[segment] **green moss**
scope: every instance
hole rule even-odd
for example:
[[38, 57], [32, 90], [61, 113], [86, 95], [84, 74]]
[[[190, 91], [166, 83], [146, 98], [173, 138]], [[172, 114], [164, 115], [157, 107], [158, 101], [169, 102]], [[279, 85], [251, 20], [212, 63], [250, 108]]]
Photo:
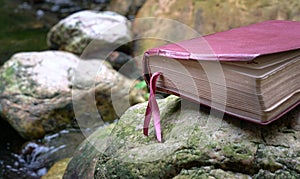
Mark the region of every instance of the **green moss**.
[[1, 75], [1, 77], [6, 83], [10, 83], [14, 81], [12, 77], [15, 73], [16, 72], [19, 65], [18, 63], [15, 63], [13, 64], [7, 68], [6, 69]]
[[298, 179], [300, 176], [300, 174], [292, 171], [284, 170], [278, 170], [274, 172], [275, 173], [266, 170], [262, 170], [262, 168], [257, 174], [253, 175], [252, 179]]
[[[25, 68], [24, 71], [22, 65], [19, 61], [15, 60], [10, 61], [10, 63], [0, 75], [1, 80], [0, 83], [0, 92], [2, 93], [4, 90], [16, 93], [17, 92], [28, 95], [23, 97], [25, 101], [27, 97], [31, 97], [36, 95], [35, 91], [34, 90], [36, 86], [38, 86], [35, 81], [31, 79], [23, 80], [24, 76], [29, 76], [29, 74], [27, 74]], [[31, 99], [32, 98], [28, 99], [31, 100]]]
[[250, 159], [248, 158], [254, 157], [251, 155], [253, 155], [251, 151], [247, 148], [249, 147], [236, 143], [231, 144], [223, 146], [224, 155], [228, 157], [231, 157], [237, 160]]
[[199, 169], [193, 168], [189, 170], [184, 169], [180, 172], [181, 173], [174, 178], [175, 179], [199, 179], [197, 178], [202, 179], [208, 179], [213, 178], [209, 175], [208, 171], [202, 168]]
[[0, 74], [1, 81], [0, 79], [0, 92], [2, 93], [5, 89], [6, 88], [12, 88], [14, 89], [18, 87], [17, 84], [16, 80], [14, 76], [19, 67], [19, 63], [13, 63], [12, 65], [5, 69], [5, 71], [1, 71], [3, 72]]
[[[105, 152], [106, 158], [100, 158], [97, 167], [96, 178], [174, 178], [250, 178], [251, 176], [264, 176], [264, 174], [256, 175], [261, 168], [271, 173], [273, 178], [280, 177], [294, 178], [297, 173], [294, 162], [287, 164], [278, 160], [283, 154], [285, 160], [291, 161], [291, 158], [297, 161], [296, 157], [285, 154], [283, 149], [278, 146], [266, 146], [263, 144], [256, 144], [252, 142], [252, 135], [247, 138], [233, 135], [230, 130], [236, 130], [236, 126], [226, 125], [216, 131], [215, 135], [205, 127], [191, 122], [195, 116], [196, 120], [205, 120], [209, 116], [201, 112], [201, 116], [189, 109], [179, 111], [180, 103], [179, 98], [171, 96], [163, 100], [159, 100], [159, 106], [163, 115], [161, 121], [162, 127], [165, 134], [163, 143], [157, 143], [154, 133], [153, 126], [149, 127], [150, 137], [144, 137], [142, 133], [142, 122], [144, 111], [146, 104], [132, 108], [125, 113], [116, 127], [112, 134], [120, 137], [110, 143], [113, 143]], [[283, 168], [281, 164], [288, 167]], [[289, 169], [284, 172], [283, 169]]]
[[14, 74], [16, 70], [16, 65], [13, 65], [9, 67], [5, 70], [7, 71], [4, 71], [3, 76], [5, 80], [10, 80], [10, 76]]

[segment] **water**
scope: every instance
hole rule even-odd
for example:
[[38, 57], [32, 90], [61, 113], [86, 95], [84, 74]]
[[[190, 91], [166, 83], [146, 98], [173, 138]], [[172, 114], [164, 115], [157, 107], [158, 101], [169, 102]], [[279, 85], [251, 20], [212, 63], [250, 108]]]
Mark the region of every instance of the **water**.
[[[0, 0], [0, 10], [1, 14], [0, 19], [0, 66], [14, 54], [18, 52], [31, 51], [38, 51], [47, 50], [46, 37], [49, 30], [59, 19], [75, 11], [81, 10], [75, 3], [76, 9], [71, 3], [76, 2], [70, 0], [70, 4], [59, 4], [60, 0], [55, 1], [45, 0], [46, 3], [38, 3], [33, 5], [29, 3], [31, 1], [13, 0]], [[79, 144], [84, 138], [79, 130], [73, 129], [64, 130], [54, 134], [46, 136], [45, 138], [39, 140], [29, 141], [24, 140], [11, 126], [0, 118], [0, 178], [39, 178], [47, 172], [50, 166], [59, 160], [67, 157], [71, 157], [73, 152]], [[100, 1], [93, 1], [93, 3], [108, 3], [104, 0]], [[83, 0], [82, 3], [89, 2]]]
[[[46, 19], [42, 22], [35, 14], [35, 12], [29, 4], [25, 5], [24, 1], [16, 0], [0, 0], [0, 13], [1, 11], [0, 22], [1, 26], [0, 31], [0, 66], [11, 57], [15, 53], [23, 51], [38, 51], [47, 49], [46, 40], [46, 35], [50, 27], [50, 20], [47, 26]], [[1, 119], [0, 120], [0, 178], [39, 178], [39, 176], [46, 172], [47, 165], [42, 165], [37, 163], [38, 154], [51, 150], [45, 147], [39, 146], [39, 144], [33, 142], [25, 144], [26, 143], [10, 125]], [[54, 19], [53, 23], [57, 20]]]
[[29, 2], [38, 2], [38, 0], [0, 0], [0, 10], [1, 14], [0, 19], [0, 66], [14, 54], [14, 53], [24, 51], [39, 51], [48, 49], [46, 42], [47, 31], [62, 18], [70, 14], [80, 10], [86, 9], [103, 10], [109, 1], [109, 0], [61, 0], [39, 0], [41, 3], [30, 4]]
[[38, 50], [43, 50], [47, 49], [46, 39], [46, 35], [50, 27], [44, 24], [45, 21], [42, 21], [35, 16], [35, 11], [31, 11], [21, 6], [23, 1], [15, 0], [12, 1], [8, 0], [0, 0], [0, 13], [1, 11], [0, 22], [1, 26], [0, 31], [0, 45], [1, 43], [0, 52], [0, 65], [4, 63], [10, 56], [17, 52], [25, 51]]
[[44, 175], [45, 175], [48, 170], [55, 162], [68, 157], [72, 157], [73, 152], [76, 148], [85, 138], [79, 129], [73, 129], [63, 130], [57, 133], [50, 135], [45, 136], [43, 139], [28, 141], [26, 141], [20, 137], [16, 131], [8, 124], [4, 121], [0, 119], [0, 178], [33, 178], [31, 179], [39, 178]]

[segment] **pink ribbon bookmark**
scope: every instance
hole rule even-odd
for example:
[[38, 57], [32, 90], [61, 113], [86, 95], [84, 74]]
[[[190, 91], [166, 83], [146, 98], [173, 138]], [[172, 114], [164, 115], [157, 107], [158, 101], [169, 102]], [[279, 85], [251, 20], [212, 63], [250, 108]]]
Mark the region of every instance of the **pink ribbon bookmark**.
[[156, 133], [157, 140], [160, 142], [162, 142], [161, 132], [160, 121], [160, 113], [157, 102], [155, 97], [156, 89], [156, 82], [158, 78], [161, 74], [160, 72], [156, 72], [154, 73], [153, 73], [150, 79], [150, 93], [146, 110], [144, 122], [144, 127], [143, 131], [144, 135], [148, 136], [148, 130], [151, 119], [152, 114], [153, 114], [154, 126]]

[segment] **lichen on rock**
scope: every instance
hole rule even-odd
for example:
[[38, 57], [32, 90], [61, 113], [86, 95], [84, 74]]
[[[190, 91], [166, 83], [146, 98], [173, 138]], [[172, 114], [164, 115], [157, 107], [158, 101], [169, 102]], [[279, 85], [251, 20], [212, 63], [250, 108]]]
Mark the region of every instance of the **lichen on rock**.
[[[178, 97], [171, 96], [167, 98], [159, 101], [159, 105], [162, 117], [161, 121], [164, 141], [161, 144], [156, 141], [155, 133], [151, 125], [149, 137], [144, 136], [142, 132], [144, 115], [146, 104], [141, 104], [131, 107], [121, 118], [112, 131], [109, 142], [105, 151], [99, 153], [99, 158], [95, 170], [95, 178], [102, 178], [202, 178], [247, 178], [264, 176], [265, 177], [275, 177], [286, 176], [292, 178], [299, 178], [300, 131], [295, 129], [292, 124], [295, 119], [295, 113], [298, 113], [299, 108], [294, 110], [277, 121], [268, 126], [261, 126], [245, 121], [243, 121], [227, 116], [222, 119], [212, 116], [202, 110], [198, 111], [190, 108], [185, 104], [195, 105], [188, 102], [183, 103]], [[213, 130], [207, 127], [206, 123], [219, 121], [223, 121], [217, 129]], [[290, 132], [283, 132], [288, 128]]]
[[[41, 52], [25, 52], [16, 54], [3, 65], [0, 69], [0, 114], [4, 120], [8, 121], [25, 139], [42, 138], [45, 134], [54, 132], [69, 127], [78, 127], [78, 120], [74, 119], [78, 117], [83, 117], [85, 123], [93, 123], [89, 119], [95, 117], [88, 113], [90, 108], [95, 108], [95, 114], [102, 117], [102, 120], [87, 127], [94, 127], [106, 121], [112, 121], [119, 117], [115, 110], [117, 108], [111, 102], [115, 100], [120, 107], [119, 113], [124, 111], [133, 104], [146, 101], [143, 96], [146, 92], [140, 89], [131, 88], [137, 82], [127, 78], [116, 71], [106, 62], [99, 59], [83, 60], [75, 55], [68, 52], [58, 51], [45, 51]], [[113, 100], [112, 93], [117, 98]], [[74, 112], [75, 107], [76, 107], [76, 116]], [[93, 100], [86, 100], [87, 98]]]

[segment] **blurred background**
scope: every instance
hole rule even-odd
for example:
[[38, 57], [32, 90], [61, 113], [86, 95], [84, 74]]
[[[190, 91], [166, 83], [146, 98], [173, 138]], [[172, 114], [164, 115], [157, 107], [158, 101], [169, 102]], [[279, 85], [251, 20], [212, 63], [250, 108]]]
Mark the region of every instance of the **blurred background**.
[[[47, 49], [46, 39], [46, 35], [50, 28], [61, 19], [75, 12], [90, 9], [100, 11], [108, 10], [113, 11], [125, 16], [129, 19], [149, 17], [168, 18], [181, 22], [193, 28], [204, 35], [221, 31], [244, 25], [271, 19], [300, 20], [300, 2], [289, 0], [285, 1], [275, 0], [252, 1], [234, 0], [223, 1], [219, 0], [178, 0], [174, 1], [160, 0], [129, 0], [127, 1], [115, 0], [27, 0], [0, 0], [1, 5], [0, 10], [1, 14], [0, 19], [1, 26], [0, 33], [0, 62], [1, 64], [17, 51], [43, 50]], [[171, 27], [165, 24], [137, 24], [133, 26], [133, 31], [135, 35], [140, 33], [151, 34], [178, 35], [182, 33]], [[151, 44], [150, 40], [136, 46], [137, 51], [147, 49]]]
[[[134, 18], [143, 18], [152, 17], [173, 19], [189, 26], [201, 34], [205, 35], [245, 25], [272, 19], [289, 20], [300, 20], [300, 1], [288, 0], [262, 0], [258, 1], [246, 0], [135, 0], [124, 1], [120, 0], [6, 0], [0, 0], [0, 66], [9, 60], [11, 56], [19, 52], [23, 52], [42, 51], [50, 49], [68, 51], [77, 55], [81, 55], [69, 49], [65, 48], [65, 44], [56, 44], [56, 46], [47, 43], [47, 35], [51, 28], [61, 20], [72, 14], [83, 10], [112, 11], [121, 15], [132, 22], [130, 35], [137, 37], [141, 35], [150, 36], [156, 35], [162, 38], [167, 38], [171, 35], [174, 40], [178, 39], [180, 40], [190, 38], [190, 34], [183, 32], [179, 29], [163, 21], [156, 21], [152, 23], [143, 23], [143, 21], [135, 21]], [[70, 150], [75, 148], [84, 138], [80, 133], [74, 129], [66, 131], [57, 131], [46, 137], [33, 140], [25, 139], [18, 134], [6, 121], [0, 118], [0, 178], [39, 178], [47, 173], [48, 169], [57, 161], [70, 155]], [[167, 42], [150, 39], [146, 39], [132, 43], [129, 48], [121, 48], [117, 54], [118, 58], [125, 60], [141, 54], [147, 49], [166, 43]], [[73, 141], [67, 146], [68, 141]], [[61, 151], [60, 148], [64, 148], [64, 152]]]

